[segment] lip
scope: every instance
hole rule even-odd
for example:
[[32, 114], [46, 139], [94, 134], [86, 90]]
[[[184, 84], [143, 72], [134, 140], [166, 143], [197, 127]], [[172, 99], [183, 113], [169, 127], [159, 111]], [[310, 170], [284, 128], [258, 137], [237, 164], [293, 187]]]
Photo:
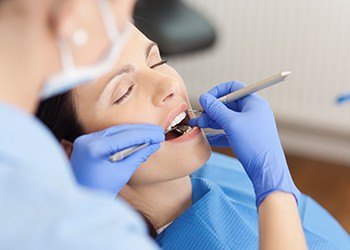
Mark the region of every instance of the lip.
[[196, 126], [192, 128], [192, 131], [179, 137], [169, 140], [165, 141], [165, 143], [182, 143], [188, 141], [189, 141], [195, 138], [202, 133], [199, 127]]
[[189, 108], [187, 103], [183, 103], [180, 105], [169, 114], [166, 120], [166, 122], [164, 130], [166, 131], [168, 127], [169, 127], [171, 123], [175, 118], [176, 117], [181, 113], [187, 111], [188, 109]]

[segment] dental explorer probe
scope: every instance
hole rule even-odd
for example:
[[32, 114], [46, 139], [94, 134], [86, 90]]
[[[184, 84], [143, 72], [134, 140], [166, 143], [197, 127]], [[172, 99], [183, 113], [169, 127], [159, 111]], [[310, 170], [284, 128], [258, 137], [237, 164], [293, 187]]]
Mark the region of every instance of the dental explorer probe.
[[[137, 146], [133, 146], [120, 151], [116, 153], [109, 157], [109, 161], [114, 162], [115, 162], [119, 161], [132, 154], [150, 145], [150, 143], [145, 143]], [[177, 128], [173, 128], [173, 129], [166, 131], [165, 134], [171, 131], [176, 130], [177, 130]]]
[[132, 154], [150, 145], [150, 143], [145, 143], [138, 146], [136, 146], [130, 147], [116, 153], [109, 157], [109, 161], [114, 162], [115, 162], [119, 161]]
[[[279, 83], [285, 81], [290, 76], [291, 72], [285, 71], [279, 74], [275, 75], [251, 85], [233, 92], [218, 99], [225, 104], [232, 102], [251, 94]], [[113, 162], [117, 162], [134, 153], [150, 145], [150, 143], [146, 143], [136, 146], [130, 147], [116, 153], [109, 157], [109, 161]], [[203, 110], [188, 109], [188, 111], [195, 113], [203, 112]], [[175, 129], [176, 131], [176, 127], [164, 133], [167, 133]]]
[[[270, 77], [238, 90], [221, 97], [217, 99], [225, 104], [232, 102], [259, 91], [272, 86], [276, 84], [284, 81], [288, 79], [291, 74], [291, 72], [289, 71], [285, 71]], [[205, 111], [201, 110], [189, 109], [188, 111], [195, 113], [201, 113]]]

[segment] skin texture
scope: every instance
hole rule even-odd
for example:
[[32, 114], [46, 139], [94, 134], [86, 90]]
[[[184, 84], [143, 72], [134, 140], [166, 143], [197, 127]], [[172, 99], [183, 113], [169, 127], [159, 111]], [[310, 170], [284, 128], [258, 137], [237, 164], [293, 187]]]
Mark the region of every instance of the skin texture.
[[274, 192], [267, 196], [259, 207], [259, 241], [260, 249], [307, 249], [307, 246], [298, 211], [297, 204], [293, 195], [282, 192]]
[[[190, 105], [184, 82], [175, 70], [166, 64], [151, 68], [154, 65], [162, 61], [157, 47], [133, 26], [133, 32], [125, 48], [126, 53], [122, 54], [114, 72], [92, 84], [79, 87], [73, 91], [78, 119], [85, 132], [89, 133], [105, 129], [114, 125], [146, 123], [159, 125], [165, 129], [166, 127], [168, 114], [183, 104]], [[183, 143], [164, 142], [160, 150], [149, 159], [135, 174], [131, 179], [130, 184], [136, 185], [167, 181], [183, 177], [194, 171], [208, 159], [210, 150], [204, 136], [200, 135], [193, 140]], [[119, 103], [114, 103], [127, 92], [131, 85], [133, 88], [129, 96]], [[131, 70], [113, 78], [120, 69]], [[144, 58], [148, 48], [149, 52], [148, 58]]]
[[[84, 133], [89, 133], [105, 129], [114, 125], [146, 123], [159, 125], [165, 129], [169, 125], [167, 119], [170, 113], [181, 106], [190, 107], [189, 101], [184, 82], [177, 72], [167, 64], [159, 64], [162, 60], [157, 46], [132, 25], [132, 33], [119, 60], [114, 71], [91, 84], [78, 87], [72, 92], [79, 123], [83, 126]], [[191, 204], [191, 187], [190, 180], [188, 175], [195, 171], [205, 163], [210, 156], [210, 148], [203, 133], [199, 133], [194, 139], [179, 143], [167, 141], [163, 142], [160, 149], [148, 159], [149, 160], [140, 166], [124, 189], [119, 194], [135, 207], [135, 208], [148, 215], [157, 229], [173, 220]], [[123, 96], [133, 87], [127, 97]], [[66, 150], [68, 144], [64, 143]]]
[[[74, 61], [80, 65], [91, 63], [96, 61], [109, 45], [108, 40], [101, 22], [101, 17], [97, 9], [97, 0], [14, 0], [12, 1], [2, 1], [0, 5], [0, 52], [1, 56], [0, 61], [0, 100], [17, 107], [29, 113], [35, 113], [39, 100], [39, 93], [44, 83], [45, 79], [61, 70], [60, 58], [56, 42], [57, 37], [68, 42], [74, 56]], [[118, 27], [123, 30], [127, 22], [131, 17], [135, 0], [110, 0], [117, 18], [116, 22]], [[89, 43], [85, 46], [76, 46], [71, 43], [72, 37], [75, 32], [82, 29], [93, 35], [89, 37]]]

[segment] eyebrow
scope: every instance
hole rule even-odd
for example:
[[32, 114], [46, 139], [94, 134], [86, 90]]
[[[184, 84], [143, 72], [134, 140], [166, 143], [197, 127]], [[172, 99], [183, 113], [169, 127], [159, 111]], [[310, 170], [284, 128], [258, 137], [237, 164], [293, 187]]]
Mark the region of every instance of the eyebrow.
[[[134, 69], [134, 67], [130, 64], [123, 67], [118, 71], [114, 74], [109, 77], [107, 81], [107, 85], [111, 80], [119, 75], [126, 73], [129, 73], [133, 71]], [[158, 44], [154, 42], [151, 42], [148, 46], [145, 52], [145, 58], [147, 59], [149, 56], [151, 51], [154, 46], [158, 46]], [[104, 88], [106, 87], [105, 85]]]
[[[108, 86], [114, 78], [125, 73], [129, 73], [135, 70], [135, 67], [129, 64], [129, 65], [124, 66], [119, 70], [115, 73], [113, 74], [107, 79], [105, 84], [101, 90], [99, 94], [99, 98], [100, 98], [104, 91]], [[147, 47], [145, 53], [145, 58], [147, 59], [149, 56], [153, 48], [153, 47], [158, 46], [158, 44], [154, 42], [151, 42]]]
[[97, 100], [99, 100], [114, 78], [115, 78], [120, 75], [134, 71], [135, 69], [131, 64], [124, 66], [118, 70], [110, 76], [106, 80], [100, 90], [98, 91]]
[[120, 75], [125, 73], [129, 73], [135, 70], [135, 68], [131, 65], [130, 64], [125, 66], [124, 66], [115, 73], [113, 74], [107, 79], [106, 84], [103, 89], [105, 89], [110, 82], [116, 77]]

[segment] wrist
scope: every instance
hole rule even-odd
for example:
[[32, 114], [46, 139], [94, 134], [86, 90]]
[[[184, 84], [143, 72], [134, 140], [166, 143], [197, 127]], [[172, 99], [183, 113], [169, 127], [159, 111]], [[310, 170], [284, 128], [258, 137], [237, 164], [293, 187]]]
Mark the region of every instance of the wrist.
[[269, 152], [260, 156], [258, 161], [257, 157], [254, 161], [250, 163], [255, 163], [248, 166], [249, 169], [252, 170], [248, 175], [251, 180], [253, 184], [256, 197], [256, 204], [258, 208], [263, 200], [269, 195], [275, 192], [282, 192], [292, 194], [297, 202], [300, 196], [300, 192], [295, 185], [289, 171], [289, 169], [283, 154], [283, 159], [280, 154], [275, 155], [273, 152]]
[[272, 192], [265, 196], [265, 198], [260, 204], [259, 209], [263, 206], [267, 206], [267, 204], [271, 205], [284, 204], [284, 205], [288, 204], [293, 206], [296, 205], [297, 207], [297, 202], [294, 195], [292, 193], [288, 193], [283, 191], [276, 190]]
[[277, 196], [278, 197], [282, 197], [284, 198], [279, 200], [284, 200], [288, 199], [291, 200], [298, 205], [298, 201], [300, 197], [301, 193], [300, 192], [296, 187], [293, 191], [280, 190], [278, 189], [272, 190], [263, 194], [259, 196], [256, 196], [256, 205], [258, 209], [266, 200], [271, 200], [271, 199], [275, 200]]

